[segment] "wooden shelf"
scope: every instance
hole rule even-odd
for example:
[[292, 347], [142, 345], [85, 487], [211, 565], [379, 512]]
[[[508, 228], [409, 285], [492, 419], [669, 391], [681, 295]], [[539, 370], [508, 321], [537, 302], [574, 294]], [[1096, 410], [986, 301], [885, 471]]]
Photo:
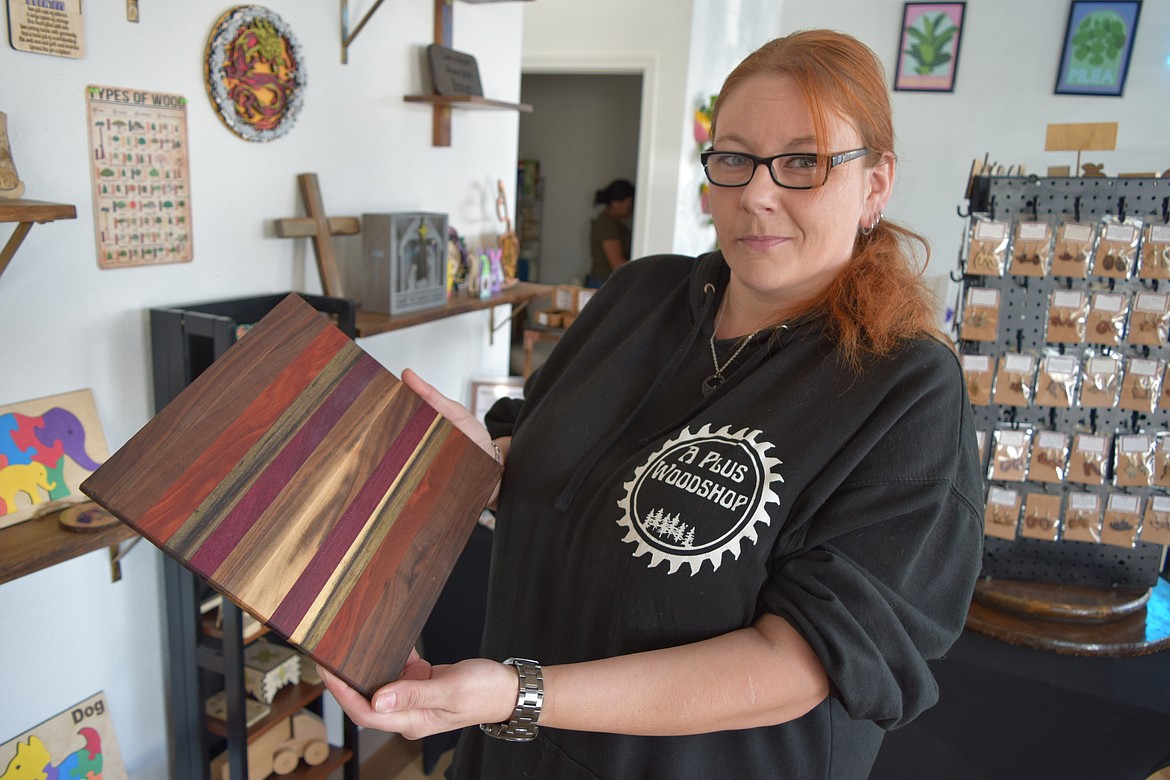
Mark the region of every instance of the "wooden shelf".
[[527, 302], [535, 298], [552, 294], [555, 286], [523, 282], [519, 283], [486, 300], [460, 295], [450, 298], [444, 306], [396, 315], [359, 310], [356, 317], [357, 333], [358, 337], [372, 336], [474, 311], [490, 309], [496, 306], [509, 304], [516, 306]]
[[[248, 742], [250, 743], [289, 716], [299, 711], [326, 691], [323, 683], [315, 683], [301, 682], [294, 685], [286, 685], [278, 691], [270, 705], [271, 712], [248, 728]], [[222, 737], [227, 737], [227, 724], [223, 721], [208, 717], [207, 721], [208, 731]]]
[[290, 773], [285, 775], [271, 774], [269, 778], [284, 778], [294, 780], [314, 780], [328, 777], [332, 771], [349, 761], [353, 753], [348, 749], [330, 746], [330, 753], [325, 762], [317, 766], [308, 766], [302, 762], [297, 768]]
[[404, 97], [405, 102], [424, 103], [452, 108], [469, 109], [492, 109], [515, 110], [520, 112], [531, 113], [533, 109], [532, 105], [521, 103], [512, 103], [489, 99], [480, 96], [470, 95], [408, 95]]
[[31, 228], [33, 223], [43, 223], [63, 219], [76, 219], [76, 206], [25, 199], [0, 200], [0, 222], [18, 222], [16, 229], [0, 252], [0, 275], [4, 271]]
[[63, 529], [58, 522], [58, 511], [39, 518], [25, 521], [0, 530], [0, 585], [48, 567], [101, 548], [116, 545], [137, 535], [130, 527], [121, 522], [100, 530], [83, 532], [74, 532]]

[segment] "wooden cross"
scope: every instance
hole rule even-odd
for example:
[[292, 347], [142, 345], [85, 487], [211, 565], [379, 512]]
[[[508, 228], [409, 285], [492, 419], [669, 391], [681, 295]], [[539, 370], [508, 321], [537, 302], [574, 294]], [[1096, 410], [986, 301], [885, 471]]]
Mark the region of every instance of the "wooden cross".
[[343, 217], [327, 218], [316, 174], [308, 173], [298, 175], [298, 182], [308, 216], [275, 220], [277, 237], [296, 238], [311, 238], [314, 246], [323, 292], [328, 297], [344, 297], [344, 292], [332, 240], [333, 235], [355, 235], [360, 233], [360, 220], [355, 217]]

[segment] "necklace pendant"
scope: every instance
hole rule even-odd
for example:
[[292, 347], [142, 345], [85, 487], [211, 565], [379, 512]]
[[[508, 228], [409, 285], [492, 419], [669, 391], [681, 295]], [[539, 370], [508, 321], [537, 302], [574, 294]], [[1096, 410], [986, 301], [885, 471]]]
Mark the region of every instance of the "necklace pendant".
[[709, 397], [723, 383], [724, 379], [720, 374], [713, 374], [706, 378], [702, 384], [702, 392], [704, 397]]

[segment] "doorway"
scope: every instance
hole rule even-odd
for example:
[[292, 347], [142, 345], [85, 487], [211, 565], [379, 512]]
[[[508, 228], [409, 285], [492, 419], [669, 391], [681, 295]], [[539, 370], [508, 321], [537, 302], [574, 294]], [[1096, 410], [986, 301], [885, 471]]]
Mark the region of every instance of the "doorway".
[[589, 226], [594, 213], [594, 193], [618, 177], [638, 184], [643, 82], [642, 73], [561, 73], [544, 72], [521, 74], [521, 102], [533, 105], [533, 113], [520, 115], [518, 157], [524, 170], [517, 188], [517, 228], [522, 240], [521, 257], [528, 261], [529, 280], [547, 284], [580, 284], [589, 268]]

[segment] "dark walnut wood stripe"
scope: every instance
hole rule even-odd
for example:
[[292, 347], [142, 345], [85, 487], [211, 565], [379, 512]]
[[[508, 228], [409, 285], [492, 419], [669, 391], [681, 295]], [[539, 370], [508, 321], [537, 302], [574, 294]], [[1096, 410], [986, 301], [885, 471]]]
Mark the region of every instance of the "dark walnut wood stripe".
[[304, 421], [299, 428], [292, 426], [273, 426], [274, 435], [259, 444], [256, 458], [245, 457], [241, 462], [250, 461], [243, 468], [259, 472], [240, 498], [220, 521], [215, 516], [202, 518], [202, 522], [213, 528], [202, 545], [190, 555], [192, 565], [200, 570], [214, 572], [231, 552], [239, 546], [254, 522], [261, 516], [309, 458], [331, 433], [334, 426], [371, 381], [380, 367], [371, 357], [361, 355], [324, 399], [314, 392], [306, 392], [289, 407], [290, 417]]

